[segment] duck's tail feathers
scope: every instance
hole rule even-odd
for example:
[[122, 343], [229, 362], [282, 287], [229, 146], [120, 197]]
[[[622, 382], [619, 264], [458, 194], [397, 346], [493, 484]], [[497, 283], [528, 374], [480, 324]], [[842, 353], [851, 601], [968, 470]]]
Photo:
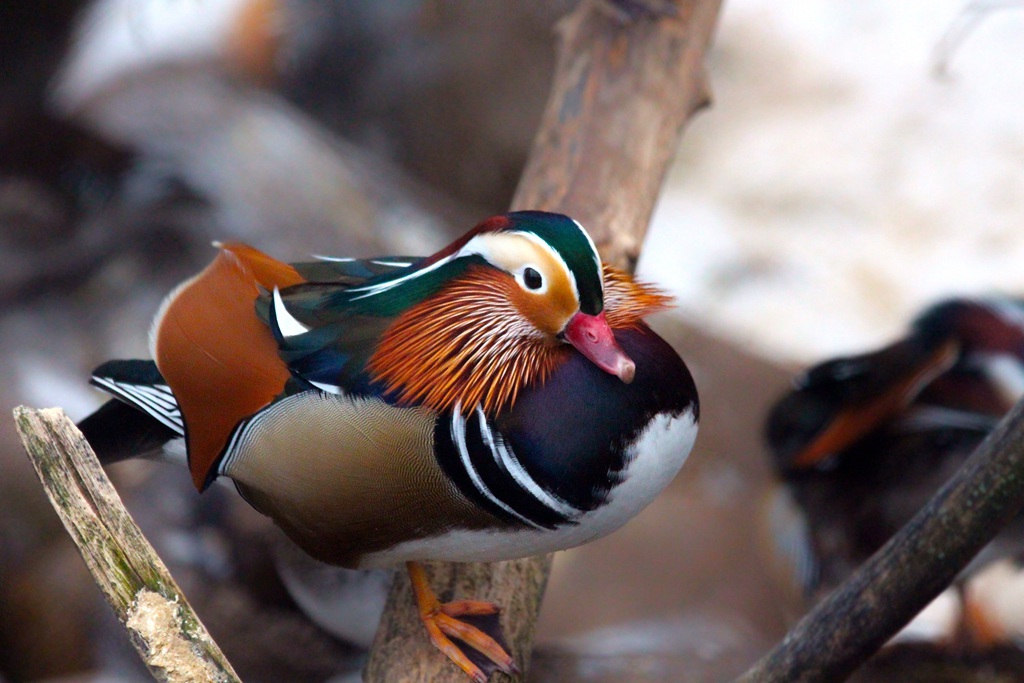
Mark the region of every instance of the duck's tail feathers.
[[184, 437], [184, 424], [175, 398], [152, 361], [131, 360], [127, 361], [111, 361], [102, 365], [93, 372], [91, 383], [116, 397], [81, 421], [78, 425], [102, 463], [107, 464], [134, 457], [151, 457], [163, 455], [167, 443]]

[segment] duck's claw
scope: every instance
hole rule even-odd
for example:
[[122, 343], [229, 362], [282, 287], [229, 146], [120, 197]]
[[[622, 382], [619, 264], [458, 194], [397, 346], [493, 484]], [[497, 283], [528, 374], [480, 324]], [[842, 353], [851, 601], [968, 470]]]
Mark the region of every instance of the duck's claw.
[[501, 671], [510, 675], [518, 675], [520, 671], [507, 651], [499, 621], [499, 607], [492, 603], [479, 601], [463, 600], [441, 603], [428, 585], [425, 573], [420, 565], [411, 561], [407, 566], [417, 600], [420, 617], [433, 644], [472, 679], [479, 683], [484, 683], [494, 671]]

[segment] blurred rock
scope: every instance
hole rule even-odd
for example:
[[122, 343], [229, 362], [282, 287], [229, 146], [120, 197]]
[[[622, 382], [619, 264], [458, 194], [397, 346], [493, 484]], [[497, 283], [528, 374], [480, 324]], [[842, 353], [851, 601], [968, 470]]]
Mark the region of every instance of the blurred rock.
[[209, 203], [221, 238], [253, 242], [287, 260], [299, 260], [312, 252], [336, 254], [427, 253], [446, 241], [446, 237], [477, 220], [386, 162], [370, 158], [365, 152], [342, 140], [272, 94], [203, 69], [159, 66], [109, 85], [74, 111], [75, 118], [98, 134], [140, 154], [144, 164], [138, 182], [140, 190], [164, 177], [177, 178]]
[[283, 89], [287, 97], [345, 136], [397, 162], [417, 176], [469, 206], [480, 206], [487, 214], [507, 209], [549, 93], [555, 55], [555, 23], [573, 8], [575, 0], [504, 2], [498, 0], [452, 3], [441, 0], [407, 0], [371, 3], [344, 0], [321, 5], [318, 20], [328, 29], [319, 34], [326, 47], [296, 57], [285, 73]]
[[[731, 0], [725, 5], [709, 66], [715, 97], [713, 110], [696, 118], [687, 131], [655, 216], [640, 268], [679, 297], [680, 309], [703, 328], [771, 358], [803, 363], [880, 344], [896, 335], [913, 312], [944, 296], [1024, 291], [1024, 241], [1019, 230], [1024, 209], [1024, 170], [1018, 150], [1024, 145], [1024, 73], [1021, 41], [1024, 19], [1015, 2], [947, 0], [866, 0], [854, 3], [800, 0], [783, 5], [771, 0]], [[976, 30], [956, 49], [946, 77], [936, 77], [933, 61], [947, 34], [966, 22], [976, 21]]]

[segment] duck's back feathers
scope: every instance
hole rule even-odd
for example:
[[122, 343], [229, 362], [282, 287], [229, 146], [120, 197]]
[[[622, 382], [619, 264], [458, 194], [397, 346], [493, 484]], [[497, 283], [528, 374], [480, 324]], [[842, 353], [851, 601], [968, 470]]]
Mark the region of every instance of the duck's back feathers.
[[912, 336], [874, 352], [828, 361], [812, 368], [797, 381], [797, 386], [772, 409], [767, 425], [766, 434], [780, 470], [813, 468], [883, 424], [908, 405], [938, 376], [949, 369], [956, 360], [960, 349], [955, 341], [947, 339], [924, 339]]
[[310, 284], [331, 284], [352, 286], [361, 284], [376, 277], [391, 275], [398, 271], [403, 270], [422, 259], [418, 257], [395, 256], [369, 259], [318, 257], [317, 261], [291, 264], [293, 268]]

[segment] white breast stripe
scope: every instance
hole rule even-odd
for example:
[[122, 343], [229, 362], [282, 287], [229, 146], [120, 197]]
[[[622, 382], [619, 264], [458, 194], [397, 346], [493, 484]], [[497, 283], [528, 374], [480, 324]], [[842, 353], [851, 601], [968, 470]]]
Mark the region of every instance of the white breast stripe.
[[278, 288], [275, 287], [273, 293], [273, 300], [276, 322], [278, 330], [285, 339], [300, 335], [310, 330], [290, 314], [284, 304]]
[[[599, 253], [596, 245], [586, 229], [582, 225], [578, 220], [571, 219], [584, 235], [586, 238], [592, 250], [594, 259], [599, 272], [603, 272]], [[603, 277], [602, 282], [603, 284]]]
[[543, 528], [518, 513], [495, 496], [482, 480], [472, 464], [466, 443], [466, 421], [461, 412], [461, 405], [458, 401], [454, 408], [451, 423], [451, 436], [459, 452], [460, 459], [467, 473], [476, 489], [494, 504], [521, 521], [535, 528]]
[[335, 257], [316, 254], [312, 255], [312, 257], [318, 260], [328, 262], [337, 262], [341, 263], [352, 262], [356, 260], [355, 258], [351, 257]]
[[481, 432], [496, 462], [509, 472], [517, 483], [540, 503], [557, 513], [570, 519], [578, 517], [582, 512], [567, 502], [543, 489], [530, 475], [518, 460], [500, 433], [494, 436], [482, 410], [478, 405], [476, 412], [479, 420]]
[[180, 411], [175, 402], [169, 406], [165, 400], [157, 400], [151, 388], [143, 385], [120, 383], [105, 377], [92, 376], [93, 383], [117, 397], [138, 408], [178, 434], [184, 437], [184, 426]]

